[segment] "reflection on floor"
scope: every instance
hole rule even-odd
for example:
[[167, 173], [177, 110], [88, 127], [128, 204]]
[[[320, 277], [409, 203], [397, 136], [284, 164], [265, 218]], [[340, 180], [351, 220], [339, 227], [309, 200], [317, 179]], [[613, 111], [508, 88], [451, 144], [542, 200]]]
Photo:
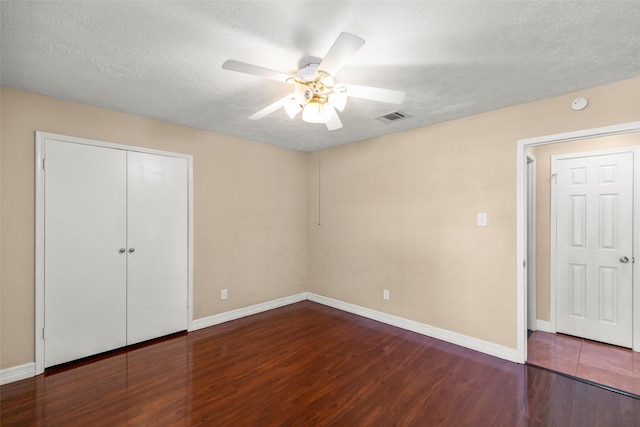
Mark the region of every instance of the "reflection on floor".
[[528, 340], [528, 363], [604, 385], [635, 394], [640, 396], [640, 353], [627, 349], [565, 335], [535, 331]]

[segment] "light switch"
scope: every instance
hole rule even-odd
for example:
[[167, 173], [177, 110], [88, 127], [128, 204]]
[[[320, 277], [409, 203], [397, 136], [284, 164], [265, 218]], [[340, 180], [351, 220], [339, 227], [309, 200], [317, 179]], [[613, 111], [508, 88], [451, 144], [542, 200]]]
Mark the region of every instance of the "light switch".
[[488, 216], [486, 212], [478, 212], [477, 215], [477, 226], [481, 227], [485, 227], [488, 226]]

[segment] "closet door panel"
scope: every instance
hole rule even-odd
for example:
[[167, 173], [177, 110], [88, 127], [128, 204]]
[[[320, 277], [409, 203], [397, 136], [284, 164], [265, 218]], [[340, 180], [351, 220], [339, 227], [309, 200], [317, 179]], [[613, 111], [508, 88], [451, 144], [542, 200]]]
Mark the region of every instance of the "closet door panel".
[[45, 146], [45, 266], [44, 301], [45, 309], [45, 368], [126, 345], [126, 253], [119, 251], [126, 246], [126, 151], [48, 140]]
[[146, 153], [128, 152], [128, 180], [127, 201], [128, 207], [127, 322], [127, 342], [131, 344], [187, 329], [188, 231], [188, 161], [184, 159]]

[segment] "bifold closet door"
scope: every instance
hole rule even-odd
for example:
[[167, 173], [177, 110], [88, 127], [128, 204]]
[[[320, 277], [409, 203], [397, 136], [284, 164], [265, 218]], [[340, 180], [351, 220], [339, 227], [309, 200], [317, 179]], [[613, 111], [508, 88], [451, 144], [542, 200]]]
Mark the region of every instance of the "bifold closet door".
[[126, 345], [126, 228], [126, 152], [94, 146], [47, 140], [45, 146], [45, 261], [45, 281], [44, 288], [45, 310], [45, 367], [51, 366], [99, 353]]
[[128, 180], [127, 203], [128, 214], [127, 233], [128, 248], [127, 279], [127, 343], [132, 344], [187, 329], [188, 313], [187, 283], [188, 279], [188, 160], [180, 158], [128, 151]]

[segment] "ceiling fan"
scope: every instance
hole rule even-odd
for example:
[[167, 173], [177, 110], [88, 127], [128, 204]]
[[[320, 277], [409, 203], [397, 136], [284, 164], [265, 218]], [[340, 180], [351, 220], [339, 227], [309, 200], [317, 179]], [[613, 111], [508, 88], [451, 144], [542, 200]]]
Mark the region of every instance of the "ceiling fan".
[[289, 74], [234, 60], [227, 60], [222, 65], [223, 69], [239, 72], [275, 80], [294, 85], [293, 92], [250, 116], [249, 119], [258, 120], [278, 110], [283, 107], [292, 120], [302, 110], [302, 120], [311, 123], [324, 123], [329, 131], [342, 128], [342, 123], [336, 111], [341, 111], [345, 108], [347, 97], [354, 97], [369, 100], [400, 104], [404, 101], [406, 94], [402, 91], [348, 84], [335, 83], [334, 77], [351, 57], [360, 49], [365, 42], [362, 38], [347, 32], [342, 32], [319, 64], [311, 63], [303, 67], [294, 75]]

